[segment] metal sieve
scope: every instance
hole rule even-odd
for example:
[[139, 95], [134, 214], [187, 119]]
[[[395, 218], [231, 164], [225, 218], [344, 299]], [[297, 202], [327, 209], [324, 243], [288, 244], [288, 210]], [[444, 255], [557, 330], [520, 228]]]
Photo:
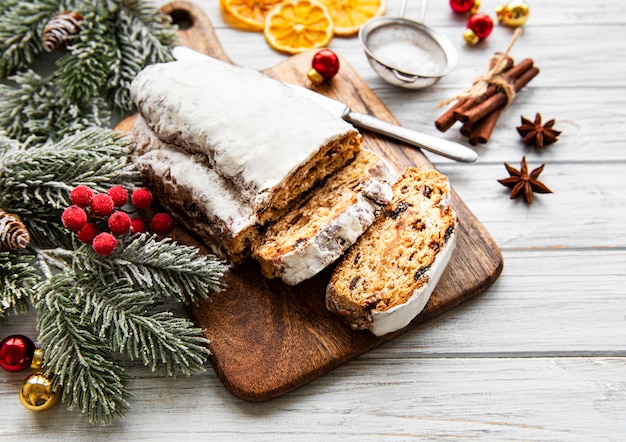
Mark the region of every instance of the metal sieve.
[[373, 19], [364, 24], [359, 32], [359, 38], [371, 66], [382, 79], [393, 85], [411, 89], [421, 89], [432, 85], [455, 68], [457, 60], [457, 53], [453, 44], [447, 37], [423, 23], [427, 4], [426, 0], [422, 2], [420, 21], [416, 21], [404, 18], [407, 0], [403, 0], [399, 16], [395, 17], [384, 16]]

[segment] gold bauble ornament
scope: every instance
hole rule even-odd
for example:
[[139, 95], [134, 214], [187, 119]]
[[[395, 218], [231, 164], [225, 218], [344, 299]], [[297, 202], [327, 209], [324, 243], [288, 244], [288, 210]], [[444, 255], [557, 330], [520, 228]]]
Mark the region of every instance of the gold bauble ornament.
[[513, 0], [503, 6], [498, 6], [496, 9], [497, 18], [500, 24], [512, 27], [519, 27], [525, 24], [530, 14], [530, 7], [524, 0]]
[[466, 29], [464, 32], [463, 37], [465, 42], [470, 45], [475, 45], [481, 40], [478, 36], [474, 31], [470, 29]]
[[30, 367], [33, 370], [40, 370], [43, 365], [43, 350], [40, 348], [36, 348], [33, 354], [31, 362]]
[[311, 81], [314, 85], [318, 86], [322, 84], [324, 82], [324, 78], [316, 69], [312, 68], [307, 72], [307, 76]]
[[478, 0], [474, 0], [474, 1], [469, 11], [470, 15], [476, 14], [479, 10], [481, 5], [481, 2]]
[[53, 391], [52, 386], [52, 381], [42, 373], [33, 373], [26, 378], [22, 383], [19, 390], [19, 400], [25, 408], [31, 411], [44, 411], [53, 407], [57, 402], [61, 394], [60, 390]]

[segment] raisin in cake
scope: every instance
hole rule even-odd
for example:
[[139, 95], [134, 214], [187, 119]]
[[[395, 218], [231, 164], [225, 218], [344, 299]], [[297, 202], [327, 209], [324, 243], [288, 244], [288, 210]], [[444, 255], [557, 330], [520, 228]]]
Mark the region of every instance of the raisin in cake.
[[136, 120], [133, 132], [137, 146], [134, 161], [141, 172], [145, 182], [150, 187], [162, 206], [168, 210], [179, 223], [198, 236], [217, 254], [228, 259], [232, 265], [237, 265], [248, 257], [251, 243], [259, 234], [258, 220], [249, 203], [241, 198], [237, 189], [213, 170], [204, 156], [196, 154], [192, 155], [172, 145], [162, 142], [146, 125], [140, 115]]
[[188, 151], [206, 156], [215, 171], [235, 185], [244, 199], [249, 200], [261, 223], [278, 218], [302, 194], [319, 181], [351, 160], [360, 149], [361, 136], [354, 127], [296, 92], [289, 87], [256, 71], [239, 67], [207, 57], [150, 65], [140, 72], [131, 84], [131, 95], [140, 113], [159, 139]]
[[378, 337], [406, 326], [424, 307], [449, 262], [456, 240], [456, 221], [455, 214], [449, 203], [450, 191], [447, 178], [435, 171], [421, 171], [415, 168], [409, 168], [393, 187], [394, 197], [384, 212], [347, 253], [335, 269], [327, 288], [326, 303], [328, 309], [338, 314], [354, 329], [368, 329]]
[[263, 274], [269, 278], [281, 277], [286, 284], [295, 285], [313, 276], [338, 259], [373, 222], [384, 206], [392, 199], [392, 185], [396, 179], [395, 174], [378, 155], [363, 148], [353, 161], [332, 175], [308, 194], [297, 206], [275, 223], [269, 226], [266, 232], [255, 242], [251, 255], [260, 262]]

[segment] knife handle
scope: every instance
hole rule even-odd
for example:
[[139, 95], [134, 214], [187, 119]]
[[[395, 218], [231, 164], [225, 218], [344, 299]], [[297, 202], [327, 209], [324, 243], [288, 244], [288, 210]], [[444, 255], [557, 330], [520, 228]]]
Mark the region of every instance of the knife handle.
[[364, 114], [356, 112], [349, 112], [343, 118], [355, 125], [390, 137], [454, 160], [464, 162], [475, 162], [478, 156], [475, 151], [463, 145], [413, 130]]

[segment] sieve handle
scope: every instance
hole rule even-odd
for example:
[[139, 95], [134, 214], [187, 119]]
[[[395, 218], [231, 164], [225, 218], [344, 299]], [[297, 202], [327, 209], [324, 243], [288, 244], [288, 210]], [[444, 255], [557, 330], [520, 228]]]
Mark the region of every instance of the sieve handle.
[[395, 69], [392, 69], [392, 72], [397, 79], [404, 82], [408, 83], [412, 83], [416, 81], [420, 76], [403, 73]]
[[402, 0], [399, 12], [399, 17], [404, 17], [406, 11], [407, 1], [408, 0]]
[[[424, 22], [427, 8], [428, 1], [427, 0], [423, 0], [421, 6], [420, 16], [418, 21], [422, 22], [422, 23]], [[402, 0], [404, 1], [406, 0]]]
[[[419, 15], [418, 21], [423, 23], [425, 18], [428, 2], [427, 0], [423, 0], [421, 4], [420, 17]], [[398, 16], [404, 18], [406, 10], [407, 4], [407, 0], [402, 0]]]

